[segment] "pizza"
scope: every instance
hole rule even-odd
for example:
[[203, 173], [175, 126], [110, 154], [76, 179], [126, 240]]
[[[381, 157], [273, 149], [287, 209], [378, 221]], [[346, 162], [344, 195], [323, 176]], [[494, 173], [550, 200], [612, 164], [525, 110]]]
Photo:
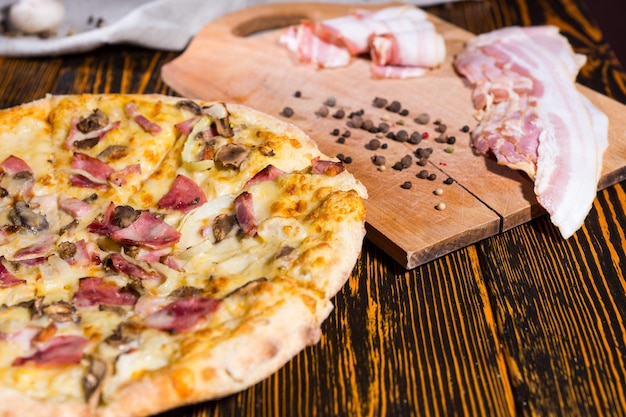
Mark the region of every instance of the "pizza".
[[218, 398], [244, 389], [272, 374], [306, 346], [319, 342], [321, 325], [333, 308], [331, 300], [350, 276], [359, 255], [364, 235], [366, 188], [336, 159], [324, 155], [307, 135], [293, 125], [246, 106], [157, 95], [104, 94], [51, 96], [0, 111], [0, 402], [0, 416], [146, 416], [183, 405]]

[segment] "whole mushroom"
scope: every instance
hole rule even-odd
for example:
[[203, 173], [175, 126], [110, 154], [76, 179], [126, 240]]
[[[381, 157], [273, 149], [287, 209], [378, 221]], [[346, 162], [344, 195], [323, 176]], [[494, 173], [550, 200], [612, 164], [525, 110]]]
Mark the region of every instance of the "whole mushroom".
[[9, 7], [8, 15], [9, 23], [15, 30], [28, 35], [37, 34], [55, 31], [63, 20], [65, 15], [65, 8], [63, 4], [60, 0], [20, 0]]

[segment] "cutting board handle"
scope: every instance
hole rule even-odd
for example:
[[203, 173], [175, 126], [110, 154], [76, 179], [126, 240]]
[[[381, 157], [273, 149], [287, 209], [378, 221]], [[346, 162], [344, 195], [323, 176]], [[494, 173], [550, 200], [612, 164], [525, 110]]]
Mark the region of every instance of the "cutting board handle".
[[[302, 3], [274, 3], [252, 6], [223, 16], [210, 23], [203, 31], [206, 36], [204, 30], [211, 31], [213, 36], [250, 37], [263, 32], [277, 29], [300, 23], [302, 19], [321, 20], [345, 15], [357, 9], [379, 9], [381, 5], [357, 5], [347, 8], [345, 4], [304, 2]], [[385, 6], [402, 5], [406, 3], [390, 3]]]

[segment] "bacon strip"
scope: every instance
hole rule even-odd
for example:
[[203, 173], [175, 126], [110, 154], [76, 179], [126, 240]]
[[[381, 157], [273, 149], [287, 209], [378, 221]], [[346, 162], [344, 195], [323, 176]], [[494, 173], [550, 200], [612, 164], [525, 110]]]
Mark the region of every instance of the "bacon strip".
[[160, 207], [176, 210], [179, 210], [186, 213], [203, 204], [207, 201], [207, 199], [202, 189], [191, 179], [183, 175], [177, 175], [172, 184], [168, 192], [157, 202]]
[[327, 160], [322, 160], [321, 161], [319, 157], [315, 157], [312, 161], [312, 173], [317, 174], [321, 174], [330, 176], [334, 176], [342, 173], [345, 169], [344, 165], [340, 162], [333, 161]]
[[146, 326], [162, 330], [181, 332], [189, 330], [198, 324], [204, 318], [211, 313], [215, 312], [219, 308], [221, 301], [217, 299], [206, 297], [194, 296], [177, 300], [167, 305], [161, 309], [149, 315], [145, 320]]
[[12, 366], [21, 366], [30, 363], [39, 366], [56, 366], [69, 365], [79, 363], [82, 358], [84, 349], [88, 343], [88, 339], [82, 336], [74, 335], [60, 335], [48, 339], [33, 355], [26, 357], [19, 357], [14, 360]]
[[59, 201], [59, 207], [65, 212], [75, 218], [79, 218], [87, 214], [91, 211], [91, 206], [84, 201], [74, 197], [64, 198]]
[[526, 171], [534, 182], [537, 200], [546, 210], [564, 238], [571, 236], [582, 224], [595, 199], [602, 166], [602, 156], [608, 145], [608, 118], [576, 89], [575, 78], [586, 57], [574, 53], [569, 43], [554, 26], [510, 27], [474, 37], [455, 59], [455, 68], [475, 86], [474, 105], [482, 111], [479, 127], [472, 132], [472, 140], [477, 150], [484, 153], [490, 151], [497, 157], [499, 163]]
[[115, 283], [105, 281], [101, 278], [93, 277], [87, 277], [80, 280], [78, 290], [74, 293], [73, 302], [77, 307], [87, 307], [100, 305], [117, 306], [133, 306], [137, 299], [137, 295], [117, 286]]

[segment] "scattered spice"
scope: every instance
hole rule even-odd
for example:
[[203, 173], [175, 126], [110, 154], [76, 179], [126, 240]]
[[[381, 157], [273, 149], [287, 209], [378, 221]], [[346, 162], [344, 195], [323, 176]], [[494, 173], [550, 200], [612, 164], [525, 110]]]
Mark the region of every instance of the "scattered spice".
[[441, 211], [446, 209], [446, 206], [444, 202], [440, 202], [434, 207], [438, 210]]
[[381, 145], [381, 149], [386, 149], [388, 148], [388, 144], [386, 143], [382, 143]]
[[443, 182], [447, 185], [451, 185], [454, 181], [455, 180], [451, 177], [447, 177]]
[[420, 143], [422, 139], [422, 137], [420, 133], [416, 131], [412, 132], [408, 140], [409, 143], [415, 145]]
[[447, 125], [442, 123], [439, 123], [435, 129], [436, 132], [441, 133], [445, 133], [447, 129]]
[[442, 188], [439, 188], [435, 189], [433, 193], [436, 195], [441, 195], [443, 194], [443, 190]]
[[324, 104], [329, 107], [334, 107], [336, 104], [336, 98], [332, 96], [330, 96], [325, 100]]
[[416, 164], [419, 166], [426, 166], [428, 162], [427, 158], [419, 158]]
[[402, 109], [399, 113], [399, 115], [404, 116], [408, 116], [409, 112], [409, 110], [407, 109]]
[[381, 122], [378, 126], [378, 128], [379, 132], [386, 133], [389, 131], [390, 126], [389, 124], [385, 122]]
[[350, 118], [349, 125], [351, 127], [359, 129], [363, 127], [364, 122], [362, 116], [357, 114], [358, 115], [354, 115]]
[[294, 97], [299, 98], [300, 98], [302, 94], [301, 91], [297, 90], [296, 92], [295, 90]]
[[294, 112], [292, 108], [290, 107], [284, 107], [281, 113], [283, 116], [289, 118], [293, 116], [294, 114]]
[[464, 125], [461, 129], [461, 131], [465, 133], [469, 132], [470, 129], [468, 125]]
[[422, 139], [427, 139], [429, 136], [428, 132], [423, 132], [421, 136], [422, 136]]
[[449, 146], [444, 149], [444, 151], [447, 153], [452, 153], [454, 152], [454, 148], [453, 146]]
[[449, 136], [447, 139], [447, 143], [451, 145], [455, 144], [456, 140], [456, 137], [454, 136]]
[[412, 183], [409, 181], [405, 181], [405, 182], [401, 184], [401, 188], [406, 189], [410, 189], [412, 187]]
[[345, 137], [339, 137], [336, 141], [337, 143], [344, 144], [345, 142]]
[[407, 142], [407, 141], [409, 137], [408, 132], [405, 130], [400, 130], [396, 132], [395, 136], [395, 140], [399, 142]]
[[342, 134], [343, 137], [348, 138], [351, 136], [351, 131], [349, 130], [345, 130]]
[[339, 136], [340, 132], [341, 131], [337, 128], [334, 129], [329, 133], [334, 136]]
[[431, 174], [427, 176], [429, 177], [427, 179], [431, 181], [437, 180], [436, 179], [437, 177], [435, 173], [431, 173]]

